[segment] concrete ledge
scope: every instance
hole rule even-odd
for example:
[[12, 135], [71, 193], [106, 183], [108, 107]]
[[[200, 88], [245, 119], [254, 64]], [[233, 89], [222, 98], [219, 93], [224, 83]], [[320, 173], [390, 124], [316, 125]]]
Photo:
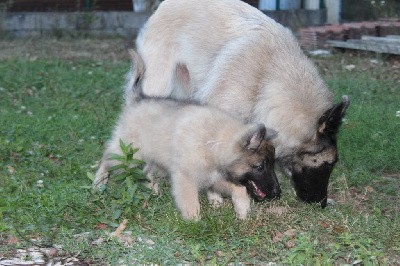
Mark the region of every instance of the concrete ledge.
[[[131, 37], [137, 35], [138, 31], [147, 20], [151, 13], [129, 12], [121, 12], [111, 11], [109, 12], [76, 12], [72, 13], [68, 12], [8, 12], [0, 14], [0, 31], [5, 34], [11, 37], [26, 37], [56, 35], [54, 36], [73, 35], [119, 35]], [[326, 18], [326, 10], [292, 10], [288, 11], [262, 11], [279, 22], [295, 31], [301, 27], [319, 25], [325, 24]]]
[[147, 20], [151, 13], [116, 12], [93, 12], [89, 13], [83, 12], [76, 12], [72, 13], [62, 12], [16, 12], [14, 13], [6, 13], [1, 24], [1, 30], [6, 34], [12, 37], [28, 37], [48, 35], [75, 35], [79, 34], [96, 35], [120, 35], [127, 36], [136, 35], [141, 27]]

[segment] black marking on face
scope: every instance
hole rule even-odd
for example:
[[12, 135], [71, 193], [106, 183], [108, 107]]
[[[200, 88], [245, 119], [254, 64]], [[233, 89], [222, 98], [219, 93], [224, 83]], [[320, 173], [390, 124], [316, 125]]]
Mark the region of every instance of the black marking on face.
[[330, 175], [337, 160], [337, 153], [336, 142], [334, 138], [328, 138], [328, 136], [320, 136], [318, 143], [314, 148], [314, 150], [306, 150], [300, 151], [291, 156], [285, 157], [277, 163], [284, 169], [284, 172], [289, 173], [292, 183], [296, 191], [297, 196], [302, 200], [309, 203], [315, 202], [320, 203], [322, 207], [326, 207], [327, 197], [327, 193]]
[[274, 164], [275, 148], [267, 141], [263, 140], [257, 150], [247, 150], [242, 158], [229, 167], [228, 179], [232, 182], [243, 185], [245, 186], [249, 194], [254, 200], [259, 201], [267, 199], [274, 199], [280, 197], [281, 191], [274, 169]]
[[329, 178], [338, 159], [336, 137], [341, 121], [349, 102], [347, 97], [343, 97], [341, 102], [325, 112], [319, 120], [319, 126], [316, 135], [316, 139], [311, 143], [307, 144], [300, 150], [291, 152], [290, 155], [278, 159], [278, 163], [284, 171], [284, 173], [290, 177], [296, 191], [297, 196], [302, 200], [309, 203], [320, 203], [322, 207], [326, 207], [327, 203]]
[[278, 180], [275, 174], [273, 162], [269, 162], [265, 161], [262, 164], [252, 167], [252, 170], [245, 175], [245, 180], [241, 183], [246, 187], [248, 192], [252, 197], [255, 201], [261, 201], [265, 199], [273, 199], [280, 198], [281, 191]]
[[320, 203], [323, 208], [327, 206], [327, 198], [329, 178], [333, 168], [333, 166], [326, 163], [318, 167], [303, 167], [300, 172], [294, 172], [292, 176], [292, 181], [294, 184], [297, 196], [302, 200], [308, 203]]

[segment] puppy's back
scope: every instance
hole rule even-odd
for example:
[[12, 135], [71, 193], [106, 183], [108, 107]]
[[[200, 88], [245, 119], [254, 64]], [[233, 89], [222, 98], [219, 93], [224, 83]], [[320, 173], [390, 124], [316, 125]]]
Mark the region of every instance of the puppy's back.
[[145, 70], [143, 62], [139, 54], [130, 50], [132, 61], [132, 81], [131, 87], [127, 86], [125, 96], [127, 100], [114, 134], [130, 141], [136, 147], [140, 148], [145, 161], [156, 161], [167, 169], [174, 167], [182, 167], [186, 166], [189, 170], [198, 167], [210, 168], [216, 167], [215, 162], [220, 160], [219, 156], [224, 153], [224, 161], [234, 160], [232, 150], [233, 144], [237, 142], [236, 136], [241, 136], [251, 126], [243, 123], [224, 112], [213, 107], [202, 105], [195, 101], [183, 101], [170, 98], [152, 97], [142, 94], [142, 81]]

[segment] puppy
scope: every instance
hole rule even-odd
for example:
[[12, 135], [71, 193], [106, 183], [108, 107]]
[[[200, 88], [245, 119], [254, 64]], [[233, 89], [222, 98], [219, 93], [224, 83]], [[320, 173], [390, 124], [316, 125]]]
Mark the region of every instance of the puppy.
[[125, 104], [121, 115], [110, 140], [107, 145], [93, 184], [96, 187], [107, 182], [109, 168], [117, 163], [109, 158], [112, 153], [121, 154], [119, 139], [140, 149], [136, 154], [138, 159], [145, 161], [145, 172], [151, 183], [153, 179], [153, 172], [161, 170], [167, 172], [171, 177], [172, 191], [176, 205], [184, 220], [200, 220], [199, 190], [208, 190], [208, 198], [214, 204], [220, 202], [220, 193], [231, 196], [236, 214], [239, 219], [245, 219], [250, 209], [250, 199], [247, 193], [246, 187], [255, 199], [260, 200], [277, 197], [280, 193], [280, 188], [273, 169], [274, 161], [274, 148], [267, 137], [265, 126], [261, 124], [246, 124], [215, 108], [208, 107], [194, 102], [181, 101], [169, 98], [149, 97], [143, 94], [141, 88], [145, 67], [141, 58], [135, 51], [130, 51], [134, 66], [133, 77], [125, 92]]

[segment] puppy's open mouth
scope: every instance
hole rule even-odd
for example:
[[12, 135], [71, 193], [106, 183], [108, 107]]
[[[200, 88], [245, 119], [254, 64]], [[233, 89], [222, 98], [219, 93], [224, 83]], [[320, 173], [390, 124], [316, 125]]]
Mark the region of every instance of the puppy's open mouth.
[[249, 184], [251, 188], [253, 193], [257, 198], [257, 200], [263, 200], [266, 196], [266, 194], [256, 185], [254, 181], [250, 180], [248, 180], [248, 184]]

